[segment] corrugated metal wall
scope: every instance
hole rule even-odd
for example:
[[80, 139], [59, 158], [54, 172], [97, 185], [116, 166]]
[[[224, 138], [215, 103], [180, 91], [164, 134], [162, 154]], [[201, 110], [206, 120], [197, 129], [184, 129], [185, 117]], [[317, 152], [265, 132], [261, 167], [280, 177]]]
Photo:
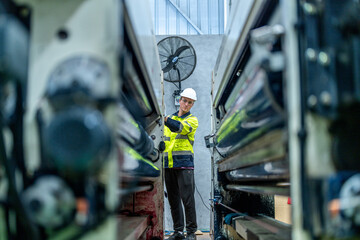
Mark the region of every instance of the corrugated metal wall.
[[224, 2], [225, 0], [150, 0], [150, 4], [153, 8], [153, 19], [155, 31], [155, 35], [186, 35], [209, 34], [224, 34]]

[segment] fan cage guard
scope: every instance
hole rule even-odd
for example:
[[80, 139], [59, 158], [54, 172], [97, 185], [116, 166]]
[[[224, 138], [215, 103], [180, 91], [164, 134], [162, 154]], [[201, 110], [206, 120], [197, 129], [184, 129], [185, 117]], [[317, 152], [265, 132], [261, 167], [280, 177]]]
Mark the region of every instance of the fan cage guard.
[[[181, 37], [175, 36], [171, 36], [163, 39], [157, 44], [161, 63], [161, 68], [164, 69], [168, 65], [175, 53], [177, 49], [183, 46], [188, 46], [189, 48], [181, 52], [179, 59], [175, 65], [177, 67], [172, 69], [167, 72], [164, 72], [164, 80], [170, 82], [180, 82], [188, 78], [193, 72], [195, 68], [197, 59], [196, 58], [196, 54], [195, 50], [189, 41]], [[176, 69], [176, 68], [180, 71], [180, 80]]]

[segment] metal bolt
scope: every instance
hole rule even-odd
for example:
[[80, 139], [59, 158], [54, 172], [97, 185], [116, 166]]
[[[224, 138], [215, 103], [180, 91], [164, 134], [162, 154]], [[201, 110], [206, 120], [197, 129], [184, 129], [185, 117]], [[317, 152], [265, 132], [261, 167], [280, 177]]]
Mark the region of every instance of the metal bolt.
[[317, 9], [315, 5], [313, 4], [308, 3], [304, 3], [303, 5], [303, 9], [305, 13], [309, 15], [313, 15], [317, 13]]
[[28, 8], [25, 8], [25, 7], [20, 10], [20, 15], [23, 17], [28, 17], [30, 13]]
[[160, 126], [162, 125], [162, 119], [158, 119], [157, 121], [156, 119], [156, 123]]
[[236, 74], [237, 77], [238, 75], [238, 78], [241, 74], [241, 70], [238, 70]]
[[314, 49], [310, 48], [307, 48], [305, 54], [307, 59], [311, 61], [316, 61], [317, 56], [316, 55], [316, 51]]
[[314, 108], [317, 104], [318, 100], [317, 102], [317, 97], [314, 95], [310, 95], [308, 98], [308, 105], [310, 108]]
[[329, 55], [325, 52], [320, 52], [318, 56], [319, 63], [324, 66], [328, 66], [329, 65], [331, 61]]
[[154, 140], [156, 139], [156, 136], [155, 135], [151, 135], [151, 139]]
[[320, 99], [322, 104], [326, 106], [330, 106], [331, 104], [331, 94], [329, 92], [325, 91], [323, 91], [320, 95]]

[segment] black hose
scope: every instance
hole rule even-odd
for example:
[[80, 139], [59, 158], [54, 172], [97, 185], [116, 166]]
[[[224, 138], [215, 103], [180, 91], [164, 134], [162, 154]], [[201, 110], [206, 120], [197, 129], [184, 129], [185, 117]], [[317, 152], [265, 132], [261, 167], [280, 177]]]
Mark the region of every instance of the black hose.
[[17, 215], [17, 219], [19, 220], [19, 224], [23, 227], [24, 231], [17, 231], [23, 234], [29, 239], [34, 240], [39, 240], [39, 232], [35, 225], [31, 222], [30, 217], [23, 206], [19, 195], [16, 188], [15, 173], [15, 166], [13, 165], [13, 161], [10, 161], [7, 156], [6, 151], [3, 133], [2, 129], [4, 128], [3, 122], [3, 118], [0, 112], [0, 165], [4, 166], [5, 171], [8, 181], [9, 194], [8, 197], [10, 201], [14, 207]]

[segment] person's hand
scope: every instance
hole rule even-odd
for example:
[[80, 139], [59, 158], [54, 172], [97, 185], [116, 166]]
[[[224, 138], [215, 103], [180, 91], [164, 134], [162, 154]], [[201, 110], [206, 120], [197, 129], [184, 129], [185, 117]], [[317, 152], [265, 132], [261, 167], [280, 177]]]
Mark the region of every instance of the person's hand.
[[164, 119], [164, 122], [167, 122], [168, 117], [167, 115]]

